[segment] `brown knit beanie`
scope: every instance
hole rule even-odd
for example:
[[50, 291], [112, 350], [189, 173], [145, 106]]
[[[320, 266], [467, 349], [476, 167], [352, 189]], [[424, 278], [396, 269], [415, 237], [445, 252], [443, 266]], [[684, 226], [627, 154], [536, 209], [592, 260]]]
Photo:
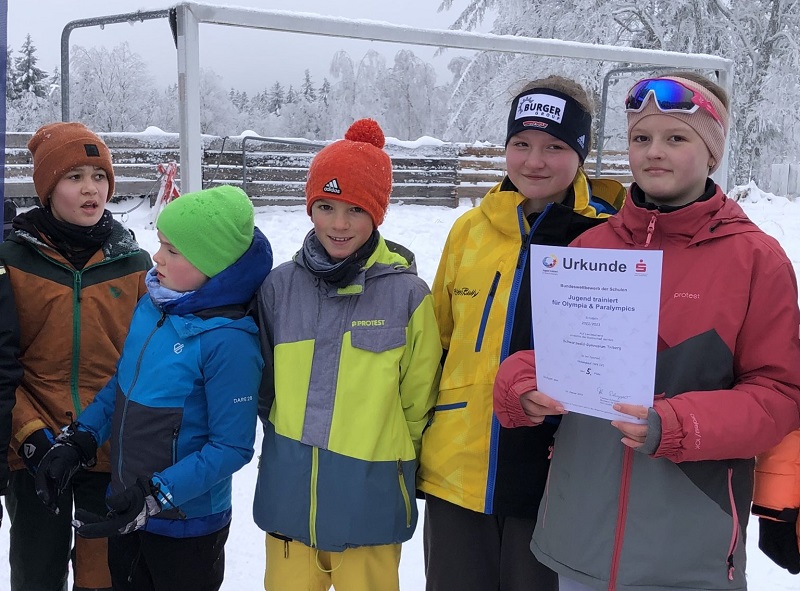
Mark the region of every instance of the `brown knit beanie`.
[[675, 76], [664, 76], [664, 78], [676, 81], [700, 94], [712, 103], [722, 122], [722, 126], [703, 108], [697, 109], [694, 113], [662, 112], [658, 107], [655, 100], [650, 97], [641, 112], [627, 112], [628, 132], [628, 140], [630, 144], [631, 130], [640, 120], [649, 115], [666, 115], [684, 122], [696, 131], [708, 148], [714, 161], [714, 165], [710, 169], [709, 175], [717, 170], [721, 163], [725, 147], [725, 141], [729, 125], [729, 114], [723, 104], [712, 92], [696, 82]]
[[383, 149], [385, 137], [378, 123], [371, 119], [362, 119], [353, 123], [345, 134], [345, 139], [334, 142], [320, 151], [313, 159], [309, 171], [306, 186], [307, 212], [310, 216], [313, 203], [320, 199], [331, 199], [340, 200], [363, 208], [371, 217], [376, 228], [382, 223], [388, 206], [392, 185], [392, 167], [390, 158]]
[[55, 187], [66, 173], [76, 167], [87, 165], [102, 168], [106, 173], [109, 184], [108, 200], [114, 192], [114, 174], [110, 152], [103, 140], [84, 125], [76, 122], [58, 122], [41, 126], [26, 145], [33, 155], [33, 180], [36, 191], [42, 205], [46, 206]]

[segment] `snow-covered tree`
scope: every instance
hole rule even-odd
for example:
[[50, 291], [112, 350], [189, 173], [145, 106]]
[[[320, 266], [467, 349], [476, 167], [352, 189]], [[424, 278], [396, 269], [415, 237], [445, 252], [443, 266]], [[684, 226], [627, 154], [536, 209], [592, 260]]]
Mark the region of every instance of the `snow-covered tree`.
[[317, 98], [316, 92], [313, 86], [311, 78], [310, 72], [307, 68], [304, 73], [304, 78], [303, 82], [301, 86], [301, 94], [306, 101], [310, 103], [315, 102]]
[[180, 126], [178, 118], [178, 89], [177, 84], [172, 84], [163, 89], [159, 89], [155, 88], [151, 89], [147, 100], [144, 105], [143, 118], [144, 116], [146, 126], [154, 126], [164, 131], [171, 132], [178, 132]]
[[201, 68], [200, 73], [200, 113], [201, 133], [212, 134], [224, 136], [239, 133], [240, 118], [236, 107], [231, 101], [224, 89], [222, 77], [209, 69]]
[[359, 62], [356, 70], [354, 82], [354, 92], [355, 100], [353, 106], [352, 115], [354, 120], [364, 117], [372, 118], [383, 124], [386, 120], [388, 97], [387, 81], [389, 73], [386, 67], [385, 57], [374, 50], [369, 50]]
[[152, 80], [146, 65], [138, 54], [132, 52], [128, 43], [124, 42], [110, 50], [104, 47], [96, 48], [73, 47], [71, 57], [70, 96], [71, 118], [85, 122], [96, 131], [137, 131], [145, 128], [147, 124], [144, 115], [152, 86]]
[[416, 139], [424, 135], [439, 135], [442, 112], [442, 97], [437, 91], [434, 67], [422, 61], [410, 50], [401, 50], [396, 54], [394, 64], [387, 78], [387, 95], [384, 97], [389, 106], [385, 114], [384, 131], [389, 134], [402, 139]]
[[331, 98], [330, 103], [331, 128], [332, 138], [342, 133], [356, 119], [353, 115], [356, 88], [355, 81], [355, 66], [347, 52], [340, 50], [333, 57], [330, 66], [330, 73], [335, 81], [329, 94]]
[[[763, 176], [776, 154], [797, 154], [800, 150], [797, 130], [800, 126], [796, 104], [800, 94], [800, 0], [754, 0], [747, 2], [712, 0], [644, 0], [634, 3], [624, 0], [471, 0], [452, 25], [457, 29], [473, 29], [490, 14], [494, 14], [492, 33], [548, 38], [675, 51], [708, 53], [733, 59], [735, 65], [734, 94], [732, 98], [732, 166], [738, 183]], [[598, 97], [599, 84], [607, 70], [618, 65], [574, 60], [555, 61], [538, 58], [480, 53], [466, 65], [460, 57], [454, 68], [459, 74], [454, 81], [450, 107], [451, 135], [462, 133], [481, 135], [480, 121], [489, 119], [501, 124], [498, 96], [520, 72], [531, 78], [531, 66], [539, 73], [555, 72], [577, 79]], [[617, 117], [620, 97], [616, 96], [610, 108]], [[439, 9], [451, 9], [454, 0], [443, 0]]]
[[16, 78], [16, 70], [14, 67], [14, 60], [12, 54], [12, 50], [10, 46], [7, 46], [6, 78], [6, 99], [8, 103], [16, 99], [18, 96], [17, 88], [18, 86]]
[[285, 92], [280, 82], [276, 81], [270, 89], [266, 96], [267, 98], [268, 112], [279, 115], [282, 107], [286, 101]]
[[327, 107], [328, 105], [328, 98], [331, 91], [331, 87], [330, 83], [327, 78], [323, 78], [323, 82], [319, 90], [319, 96], [322, 103]]
[[34, 94], [38, 97], [44, 97], [47, 93], [45, 81], [48, 74], [37, 66], [38, 60], [36, 53], [37, 49], [33, 44], [30, 34], [28, 34], [20, 50], [20, 56], [15, 58], [14, 62], [15, 74], [14, 80], [16, 93], [21, 94], [25, 92], [29, 92]]
[[60, 106], [60, 96], [56, 94], [51, 96], [41, 97], [32, 92], [25, 91], [21, 94], [11, 103], [7, 104], [6, 113], [6, 130], [11, 131], [24, 131], [33, 132], [42, 125], [61, 119]]

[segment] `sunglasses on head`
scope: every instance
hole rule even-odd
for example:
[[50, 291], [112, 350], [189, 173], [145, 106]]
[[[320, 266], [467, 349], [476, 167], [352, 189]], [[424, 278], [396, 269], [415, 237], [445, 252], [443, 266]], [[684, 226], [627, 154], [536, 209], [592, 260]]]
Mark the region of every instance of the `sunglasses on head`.
[[648, 100], [652, 96], [659, 110], [665, 113], [677, 112], [691, 114], [702, 108], [716, 121], [724, 127], [720, 116], [711, 101], [698, 92], [674, 80], [662, 78], [657, 79], [645, 79], [638, 82], [629, 90], [625, 102], [626, 112], [641, 112], [645, 107]]

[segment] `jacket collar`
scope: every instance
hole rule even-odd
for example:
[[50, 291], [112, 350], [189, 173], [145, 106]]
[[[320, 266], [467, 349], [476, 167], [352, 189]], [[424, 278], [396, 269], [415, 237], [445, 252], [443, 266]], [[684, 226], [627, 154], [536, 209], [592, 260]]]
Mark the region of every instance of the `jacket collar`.
[[252, 299], [272, 267], [272, 252], [270, 242], [256, 226], [253, 240], [247, 251], [234, 263], [210, 279], [197, 290], [175, 300], [163, 304], [163, 311], [172, 315], [196, 314], [207, 309], [246, 304]]
[[[607, 179], [589, 180], [583, 170], [579, 169], [573, 182], [574, 202], [572, 210], [574, 214], [591, 219], [606, 218], [622, 208], [625, 200], [625, 191], [619, 182]], [[505, 177], [503, 181], [494, 186], [481, 201], [480, 210], [490, 221], [493, 226], [501, 233], [514, 238], [518, 238], [522, 228], [526, 234], [530, 229], [520, 210], [526, 198], [519, 193], [509, 178]], [[592, 197], [600, 197], [609, 207], [601, 207]], [[521, 229], [520, 218], [523, 224]]]
[[611, 218], [609, 222], [611, 228], [629, 244], [639, 247], [649, 246], [655, 239], [655, 245], [665, 240], [693, 245], [705, 241], [743, 232], [758, 231], [757, 227], [752, 223], [738, 204], [726, 197], [721, 188], [717, 184], [715, 193], [708, 199], [697, 201], [674, 211], [664, 212], [637, 205], [630, 196], [619, 214]]
[[[320, 280], [320, 288], [326, 290], [328, 296], [341, 296], [358, 295], [363, 293], [367, 280], [384, 275], [399, 273], [406, 273], [417, 274], [415, 259], [414, 255], [411, 251], [399, 244], [386, 240], [380, 234], [378, 244], [372, 254], [367, 260], [361, 270], [347, 286], [337, 287]], [[293, 256], [294, 263], [308, 270], [299, 251]]]

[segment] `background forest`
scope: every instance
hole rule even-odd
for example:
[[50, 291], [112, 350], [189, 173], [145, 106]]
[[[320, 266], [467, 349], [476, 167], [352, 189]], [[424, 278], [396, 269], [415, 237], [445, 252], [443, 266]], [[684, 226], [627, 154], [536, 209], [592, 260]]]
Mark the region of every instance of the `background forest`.
[[[472, 0], [452, 24], [453, 29], [473, 30], [490, 17], [492, 33], [664, 50], [707, 53], [731, 58], [735, 63], [731, 165], [732, 181], [741, 185], [752, 179], [759, 182], [768, 177], [771, 163], [800, 161], [800, 0]], [[554, 72], [578, 79], [598, 98], [605, 72], [623, 64], [547, 58], [485, 52], [449, 61], [449, 77], [437, 76], [435, 68], [405, 48], [389, 58], [373, 50], [358, 58], [339, 50], [330, 61], [327, 77], [314, 81], [307, 70], [298, 88], [278, 80], [266, 81], [261, 91], [250, 95], [235, 88], [226, 89], [220, 75], [208, 69], [202, 71], [201, 94], [202, 132], [224, 136], [254, 130], [261, 135], [321, 139], [339, 138], [352, 121], [365, 115], [378, 119], [389, 137], [413, 140], [426, 135], [450, 141], [502, 141], [509, 100], [525, 82]], [[72, 116], [99, 131], [141, 131], [152, 125], [167, 131], [177, 131], [177, 87], [156, 88], [149, 65], [125, 43], [111, 49], [73, 46], [70, 58]], [[60, 119], [60, 73], [40, 70], [34, 40], [29, 36], [20, 49], [7, 48], [7, 130], [32, 131], [45, 122]], [[621, 98], [637, 73], [613, 80], [607, 114], [606, 148], [624, 148]], [[439, 10], [450, 10], [453, 0], [442, 0]]]

